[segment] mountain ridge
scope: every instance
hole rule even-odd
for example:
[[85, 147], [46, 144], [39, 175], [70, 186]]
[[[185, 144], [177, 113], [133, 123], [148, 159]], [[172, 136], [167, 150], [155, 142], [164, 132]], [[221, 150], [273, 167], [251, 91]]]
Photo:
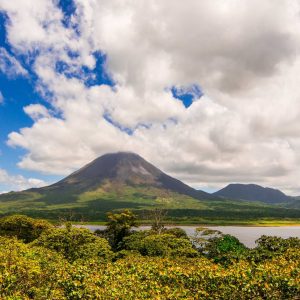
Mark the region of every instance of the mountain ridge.
[[255, 184], [250, 184], [232, 183], [212, 194], [219, 197], [228, 198], [238, 200], [253, 201], [257, 201], [269, 204], [276, 204], [283, 203], [291, 201], [294, 198], [285, 194], [281, 191], [277, 189], [267, 187], [263, 187], [259, 185]]

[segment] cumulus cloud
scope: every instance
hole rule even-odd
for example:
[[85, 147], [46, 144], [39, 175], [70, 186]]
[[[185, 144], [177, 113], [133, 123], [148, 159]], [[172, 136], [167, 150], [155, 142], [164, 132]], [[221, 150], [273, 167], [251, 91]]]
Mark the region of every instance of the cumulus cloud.
[[42, 180], [34, 178], [26, 178], [20, 175], [12, 175], [8, 174], [6, 170], [0, 168], [0, 184], [2, 191], [0, 191], [0, 193], [4, 193], [6, 191], [16, 191], [23, 190], [35, 187], [39, 187], [47, 185], [45, 184], [47, 183]]
[[[76, 11], [71, 18], [71, 26], [66, 26], [62, 21], [64, 14], [55, 1], [43, 0], [17, 3], [7, 0], [0, 0], [0, 7], [5, 10], [10, 20], [7, 25], [8, 41], [17, 53], [29, 56], [34, 60], [33, 69], [39, 79], [36, 87], [49, 102], [55, 114], [50, 113], [43, 105], [28, 105], [24, 110], [34, 121], [33, 126], [11, 133], [8, 141], [9, 145], [26, 149], [27, 153], [19, 163], [19, 167], [54, 174], [66, 174], [99, 155], [110, 151], [129, 150], [137, 152], [166, 171], [196, 187], [219, 187], [229, 182], [251, 182], [278, 187], [293, 193], [300, 192], [298, 184], [299, 172], [297, 166], [300, 160], [300, 147], [299, 138], [300, 90], [297, 77], [300, 71], [300, 60], [299, 51], [300, 33], [299, 2], [260, 0], [249, 1], [229, 0], [225, 1], [191, 0], [175, 2], [170, 0], [97, 1], [75, 0]], [[97, 62], [94, 54], [98, 51], [106, 54], [105, 72], [110, 75], [115, 83], [114, 88], [104, 84], [90, 86], [85, 83], [85, 75], [80, 76], [83, 67], [93, 71]], [[170, 88], [177, 87], [179, 92], [196, 92], [186, 87], [201, 86], [205, 95], [187, 109], [173, 97]], [[57, 71], [57, 62], [64, 62], [68, 67], [68, 73]]]
[[29, 116], [35, 121], [39, 120], [41, 118], [46, 118], [50, 117], [50, 114], [46, 107], [40, 104], [32, 104], [25, 107], [24, 108], [24, 112]]

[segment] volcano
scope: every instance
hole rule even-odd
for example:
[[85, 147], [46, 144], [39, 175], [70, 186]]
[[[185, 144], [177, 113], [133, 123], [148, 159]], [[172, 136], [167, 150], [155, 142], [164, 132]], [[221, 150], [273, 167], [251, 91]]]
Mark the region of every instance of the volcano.
[[137, 154], [129, 152], [119, 152], [117, 153], [109, 153], [99, 157], [58, 182], [51, 185], [39, 188], [34, 188], [19, 192], [12, 192], [0, 195], [0, 213], [24, 213], [28, 215], [46, 217], [56, 219], [61, 215], [63, 219], [67, 215], [76, 215], [76, 219], [83, 219], [94, 220], [105, 219], [105, 212], [127, 208], [139, 211], [144, 211], [158, 207], [174, 210], [175, 214], [182, 213], [181, 209], [202, 209], [206, 207], [205, 202], [218, 197], [195, 189], [168, 175], [147, 161]]
[[70, 175], [62, 180], [54, 184], [47, 187], [30, 190], [43, 192], [51, 191], [64, 192], [68, 190], [80, 193], [94, 190], [109, 183], [111, 186], [115, 186], [148, 187], [152, 187], [185, 195], [198, 199], [208, 199], [213, 197], [211, 195], [203, 191], [196, 190], [180, 181], [166, 174], [137, 154], [129, 152], [119, 152], [106, 154], [96, 159]]

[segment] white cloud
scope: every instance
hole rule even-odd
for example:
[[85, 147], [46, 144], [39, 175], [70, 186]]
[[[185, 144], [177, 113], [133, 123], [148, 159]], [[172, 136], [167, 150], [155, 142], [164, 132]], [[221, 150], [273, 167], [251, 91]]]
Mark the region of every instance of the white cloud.
[[10, 78], [13, 78], [19, 75], [23, 76], [27, 75], [27, 72], [22, 66], [16, 58], [9, 54], [5, 48], [1, 47], [0, 48], [0, 71]]
[[29, 116], [35, 121], [36, 121], [42, 118], [46, 118], [50, 117], [50, 116], [49, 112], [45, 106], [38, 104], [32, 104], [25, 107], [24, 108], [25, 113]]
[[[62, 12], [50, 1], [25, 1], [21, 3], [5, 0], [0, 0], [0, 6], [5, 9], [10, 19], [8, 27], [8, 40], [17, 52], [27, 54], [39, 48], [39, 55], [35, 58], [34, 69], [38, 76], [40, 92], [51, 91], [53, 97], [48, 99], [57, 115], [53, 115], [42, 105], [29, 105], [24, 110], [35, 121], [33, 126], [10, 134], [8, 143], [12, 146], [22, 147], [28, 151], [19, 164], [23, 168], [56, 174], [66, 174], [99, 155], [110, 151], [129, 150], [137, 152], [170, 173], [197, 187], [220, 187], [227, 182], [253, 182], [277, 187], [293, 193], [300, 193], [298, 164], [300, 160], [300, 103], [300, 88], [297, 80], [300, 69], [299, 45], [300, 37], [299, 27], [300, 23], [298, 2], [266, 0], [241, 1], [235, 0], [220, 1], [192, 0], [174, 2], [170, 0], [96, 1], [76, 0], [77, 12], [73, 19], [80, 31], [80, 37], [70, 28], [65, 28], [62, 23]], [[85, 87], [83, 80], [65, 77], [55, 71], [56, 61], [64, 61], [76, 72], [84, 65], [92, 69], [95, 64], [93, 53], [100, 50], [107, 54], [107, 70], [117, 83], [114, 89], [104, 85]], [[171, 96], [170, 87], [185, 87], [196, 83], [203, 87], [205, 95], [187, 110]], [[134, 130], [132, 136], [119, 130], [117, 126]], [[73, 57], [68, 56], [69, 51], [79, 54]]]
[[0, 103], [1, 105], [4, 101], [4, 98], [2, 93], [0, 90]]
[[7, 191], [16, 191], [23, 190], [35, 187], [38, 187], [45, 186], [47, 183], [42, 180], [34, 178], [26, 178], [20, 175], [12, 175], [8, 174], [6, 170], [0, 168], [0, 185], [1, 189], [0, 193], [3, 193]]

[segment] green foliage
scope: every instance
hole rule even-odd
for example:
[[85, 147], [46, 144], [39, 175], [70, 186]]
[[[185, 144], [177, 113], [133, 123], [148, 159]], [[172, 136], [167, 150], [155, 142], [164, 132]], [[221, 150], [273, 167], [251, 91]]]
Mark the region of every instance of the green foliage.
[[5, 236], [14, 236], [22, 240], [27, 243], [32, 241], [39, 237], [43, 232], [53, 227], [50, 223], [45, 220], [39, 219], [35, 219], [28, 217], [24, 215], [15, 215], [11, 216], [4, 217], [0, 219], [0, 235]]
[[261, 224], [300, 224], [300, 209], [291, 209], [250, 202], [245, 202], [229, 200], [200, 200], [176, 193], [149, 186], [144, 186], [138, 185], [134, 186], [124, 185], [118, 187], [105, 184], [104, 186], [81, 193], [77, 191], [67, 190], [58, 192], [53, 190], [43, 191], [43, 193], [33, 192], [13, 192], [0, 195], [0, 214], [4, 214], [16, 212], [28, 215], [29, 216], [56, 220], [60, 217], [63, 218], [67, 215], [72, 213], [73, 221], [80, 221], [83, 219], [87, 221], [106, 221], [106, 212], [113, 211], [118, 211], [124, 209], [130, 209], [141, 218], [150, 214], [151, 220], [147, 216], [147, 221], [152, 224], [157, 220], [152, 214], [156, 207], [158, 211], [168, 211], [168, 215], [163, 218], [164, 223], [172, 222], [178, 224], [212, 224], [217, 225], [242, 224], [246, 225]]
[[188, 239], [184, 238], [179, 238], [171, 234], [148, 234], [151, 232], [137, 232], [124, 239], [124, 244], [126, 249], [138, 251], [141, 255], [148, 256], [174, 257], [194, 257], [198, 255], [198, 253], [193, 247], [192, 243]]
[[173, 235], [178, 238], [189, 239], [189, 238], [186, 232], [181, 228], [173, 227], [175, 228], [167, 228], [167, 229], [165, 228], [162, 232], [166, 234], [170, 234]]
[[278, 252], [282, 253], [283, 252], [287, 249], [291, 247], [299, 247], [300, 250], [300, 239], [295, 237], [291, 237], [286, 239], [284, 239], [280, 237], [263, 235], [257, 240], [256, 241], [257, 246], [256, 248], [261, 251], [267, 251], [274, 252], [278, 253]]
[[105, 230], [105, 234], [107, 237], [113, 249], [117, 250], [118, 249], [122, 249], [122, 244], [123, 240], [126, 236], [130, 235], [132, 226], [133, 227], [137, 227], [137, 216], [131, 211], [127, 209], [119, 213], [111, 213], [111, 212], [107, 214], [108, 221], [107, 225], [107, 229]]
[[243, 260], [225, 268], [203, 257], [191, 258], [132, 257], [102, 264], [96, 260], [76, 261], [71, 265], [58, 255], [48, 250], [39, 248], [32, 248], [12, 239], [5, 243], [1, 239], [0, 250], [0, 299], [57, 299], [61, 300], [68, 299], [75, 300], [79, 299], [108, 300], [121, 299], [125, 300], [136, 299], [226, 299], [236, 300], [269, 299], [296, 300], [300, 293], [300, 254], [298, 249], [289, 249], [284, 253], [267, 261], [256, 264]]
[[128, 250], [139, 251], [138, 248], [139, 250], [142, 246], [142, 243], [145, 238], [150, 235], [155, 234], [153, 231], [148, 230], [144, 230], [142, 231], [136, 231], [132, 232], [129, 236], [125, 237], [123, 241], [123, 246], [125, 250]]
[[107, 240], [96, 236], [91, 232], [87, 229], [67, 226], [64, 228], [55, 228], [43, 233], [38, 239], [33, 242], [33, 245], [40, 246], [53, 250], [63, 255], [68, 261], [72, 262], [78, 259], [83, 259], [96, 258], [102, 260], [106, 260], [112, 257], [112, 252]]
[[248, 253], [248, 249], [235, 237], [229, 234], [223, 235], [220, 231], [216, 230], [212, 230], [204, 227], [200, 227], [196, 229], [195, 235], [192, 239], [193, 243], [199, 251], [201, 253], [209, 258], [213, 259], [216, 262], [222, 263], [226, 265], [234, 260], [239, 260]]
[[298, 249], [299, 249], [300, 252], [300, 239], [295, 237], [291, 237], [286, 239], [284, 239], [280, 237], [263, 235], [257, 240], [256, 241], [257, 246], [249, 252], [248, 257], [248, 259], [258, 262], [278, 256], [286, 252], [289, 248]]
[[220, 237], [215, 237], [210, 239], [205, 248], [205, 252], [206, 252], [208, 257], [213, 259], [216, 262], [220, 262], [226, 264], [235, 260], [239, 259], [246, 253], [248, 249], [236, 238], [235, 237], [228, 234], [227, 234]]
[[221, 232], [217, 230], [209, 229], [205, 227], [199, 227], [195, 229], [195, 233], [194, 236], [191, 237], [191, 240], [193, 244], [201, 253], [205, 253], [207, 245], [209, 244], [211, 239], [214, 238], [221, 237], [223, 236], [222, 232]]
[[[0, 299], [21, 300], [35, 299], [40, 300], [68, 300], [91, 299], [95, 300], [168, 299], [196, 299], [253, 300], [299, 300], [300, 290], [300, 241], [296, 238], [285, 239], [263, 236], [257, 241], [258, 245], [253, 251], [262, 254], [261, 258], [268, 252], [267, 259], [249, 259], [248, 254], [239, 256], [237, 260], [231, 258], [243, 248], [236, 239], [230, 236], [204, 229], [199, 230], [200, 237], [205, 236], [208, 241], [197, 244], [206, 247], [206, 257], [198, 255], [192, 243], [177, 230], [165, 231], [161, 234], [150, 230], [131, 233], [122, 240], [127, 250], [122, 250], [114, 254], [114, 259], [109, 259], [112, 254], [107, 241], [94, 235], [86, 229], [74, 228], [69, 224], [64, 228], [53, 228], [44, 232], [34, 242], [26, 244], [14, 237], [0, 237]], [[215, 258], [229, 256], [231, 263], [224, 266], [223, 261]]]
[[63, 277], [68, 267], [68, 263], [60, 255], [45, 248], [31, 247], [28, 245], [15, 238], [8, 238], [0, 237], [0, 299], [63, 299], [63, 292], [59, 287], [59, 282]]

